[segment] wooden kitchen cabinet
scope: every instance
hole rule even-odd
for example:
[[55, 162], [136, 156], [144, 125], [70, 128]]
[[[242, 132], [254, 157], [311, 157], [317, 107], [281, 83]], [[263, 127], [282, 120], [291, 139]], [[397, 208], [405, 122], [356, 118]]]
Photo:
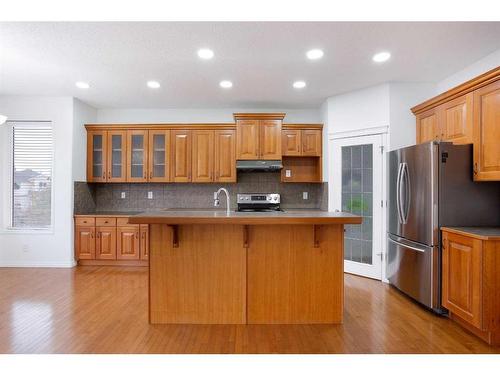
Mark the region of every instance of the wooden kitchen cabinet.
[[96, 254], [95, 259], [106, 259], [111, 260], [116, 259], [116, 227], [104, 226], [100, 227], [96, 227], [96, 239], [95, 252]]
[[260, 150], [259, 155], [259, 159], [266, 160], [280, 160], [282, 155], [281, 152], [281, 126], [282, 128], [281, 120], [260, 120], [259, 127], [259, 148]]
[[148, 260], [149, 256], [149, 225], [145, 224], [141, 224], [140, 227], [140, 259], [143, 260]]
[[429, 141], [438, 140], [440, 137], [440, 131], [438, 123], [438, 112], [437, 108], [433, 108], [416, 116], [416, 122], [417, 120], [416, 129], [417, 129], [416, 140], [417, 144], [424, 143]]
[[477, 328], [481, 328], [481, 272], [482, 244], [480, 240], [452, 233], [444, 232], [443, 237], [442, 268], [442, 304], [449, 310]]
[[149, 173], [148, 178], [148, 182], [170, 182], [170, 130], [148, 130], [148, 169]]
[[438, 108], [438, 127], [441, 132], [439, 140], [452, 142], [455, 144], [468, 144], [472, 143], [473, 123], [473, 94], [472, 92], [442, 104]]
[[192, 182], [214, 182], [214, 130], [194, 130], [192, 133], [192, 151], [193, 149], [192, 157]]
[[260, 150], [259, 146], [260, 140], [259, 124], [259, 120], [237, 120], [236, 130], [237, 148], [237, 160], [255, 160], [260, 158]]
[[235, 112], [234, 117], [236, 121], [236, 138], [237, 142], [236, 149], [236, 156], [237, 160], [281, 160], [282, 135], [281, 133], [282, 127], [282, 121], [285, 114], [281, 113], [243, 114]]
[[107, 178], [107, 130], [92, 130], [87, 132], [87, 182], [106, 182]]
[[109, 130], [107, 134], [106, 161], [107, 159], [107, 177], [106, 182], [125, 182], [127, 178], [127, 153], [126, 151], [127, 147], [126, 131], [116, 130]]
[[171, 133], [171, 178], [172, 182], [191, 182], [192, 164], [192, 156], [191, 152], [192, 144], [192, 130], [172, 130]]
[[117, 227], [117, 235], [116, 258], [123, 260], [138, 260], [140, 257], [140, 229], [139, 225], [130, 225], [126, 226], [121, 226]]
[[491, 344], [500, 344], [500, 276], [500, 231], [496, 230], [497, 234], [491, 236], [483, 229], [442, 228], [442, 305], [449, 310], [450, 317], [469, 330]]
[[148, 172], [148, 164], [147, 160], [148, 154], [148, 130], [129, 130], [127, 133], [127, 182], [147, 182]]
[[473, 136], [474, 158], [474, 181], [496, 181], [500, 180], [500, 80], [499, 80], [474, 91], [474, 121]]
[[315, 130], [307, 129], [302, 131], [302, 140], [301, 144], [302, 146], [302, 151], [301, 156], [322, 156], [322, 130]]
[[222, 182], [227, 183], [236, 182], [237, 178], [236, 167], [236, 131], [229, 129], [227, 130], [215, 130], [215, 182]]
[[79, 226], [77, 225], [75, 229], [75, 254], [77, 259], [95, 259], [95, 226]]
[[302, 153], [302, 130], [298, 129], [292, 129], [288, 130], [282, 130], [282, 150], [283, 156], [300, 156]]

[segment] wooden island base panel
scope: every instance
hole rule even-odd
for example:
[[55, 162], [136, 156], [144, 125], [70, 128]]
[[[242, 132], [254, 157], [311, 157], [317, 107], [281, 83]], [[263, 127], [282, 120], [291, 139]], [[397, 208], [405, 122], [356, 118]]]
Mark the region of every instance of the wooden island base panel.
[[143, 214], [129, 218], [131, 223], [139, 224], [150, 223], [149, 312], [150, 324], [280, 324], [343, 323], [343, 224], [360, 224], [361, 218], [353, 215], [311, 211], [310, 213], [265, 215], [234, 213], [228, 215], [219, 213], [162, 212], [158, 215]]

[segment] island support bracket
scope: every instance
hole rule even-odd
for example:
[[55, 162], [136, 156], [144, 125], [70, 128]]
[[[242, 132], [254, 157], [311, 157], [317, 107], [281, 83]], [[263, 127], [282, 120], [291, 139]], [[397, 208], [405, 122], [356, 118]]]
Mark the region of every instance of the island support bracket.
[[249, 246], [249, 238], [248, 225], [244, 225], [243, 228], [243, 246], [244, 248], [248, 248]]
[[313, 225], [313, 244], [314, 248], [319, 248], [320, 246], [320, 241], [319, 237], [320, 225]]
[[178, 226], [179, 225], [171, 225], [172, 231], [172, 247], [174, 248], [178, 248], [179, 246]]

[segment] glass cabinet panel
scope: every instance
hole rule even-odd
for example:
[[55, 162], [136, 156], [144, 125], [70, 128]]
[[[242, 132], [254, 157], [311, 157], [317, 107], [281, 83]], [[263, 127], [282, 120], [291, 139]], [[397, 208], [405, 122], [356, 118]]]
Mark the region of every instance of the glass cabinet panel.
[[148, 180], [151, 182], [169, 182], [169, 169], [170, 165], [169, 161], [170, 139], [170, 130], [149, 130], [149, 155], [148, 159], [149, 163], [148, 167], [149, 173]]
[[127, 144], [128, 150], [128, 160], [127, 181], [134, 182], [144, 182], [147, 178], [147, 131], [141, 131], [133, 130], [128, 132], [127, 138], [128, 138]]
[[107, 154], [106, 150], [107, 146], [107, 131], [93, 130], [88, 132], [87, 151], [87, 182], [106, 182], [107, 170]]
[[94, 134], [92, 138], [93, 145], [92, 146], [93, 157], [92, 170], [92, 176], [95, 178], [99, 178], [104, 175], [104, 166], [103, 162], [104, 160], [103, 151], [104, 153], [103, 144], [103, 134]]
[[111, 178], [118, 178], [122, 177], [122, 171], [123, 163], [122, 159], [123, 149], [123, 137], [118, 134], [112, 134], [111, 137]]

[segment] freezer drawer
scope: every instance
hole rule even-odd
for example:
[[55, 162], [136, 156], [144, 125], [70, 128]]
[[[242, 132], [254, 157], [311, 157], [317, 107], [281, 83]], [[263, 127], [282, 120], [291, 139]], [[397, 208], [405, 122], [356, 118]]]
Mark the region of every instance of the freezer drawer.
[[388, 249], [387, 276], [391, 284], [406, 294], [423, 304], [437, 311], [440, 311], [439, 255], [438, 257], [438, 247], [430, 247], [415, 243], [393, 235], [388, 234]]

